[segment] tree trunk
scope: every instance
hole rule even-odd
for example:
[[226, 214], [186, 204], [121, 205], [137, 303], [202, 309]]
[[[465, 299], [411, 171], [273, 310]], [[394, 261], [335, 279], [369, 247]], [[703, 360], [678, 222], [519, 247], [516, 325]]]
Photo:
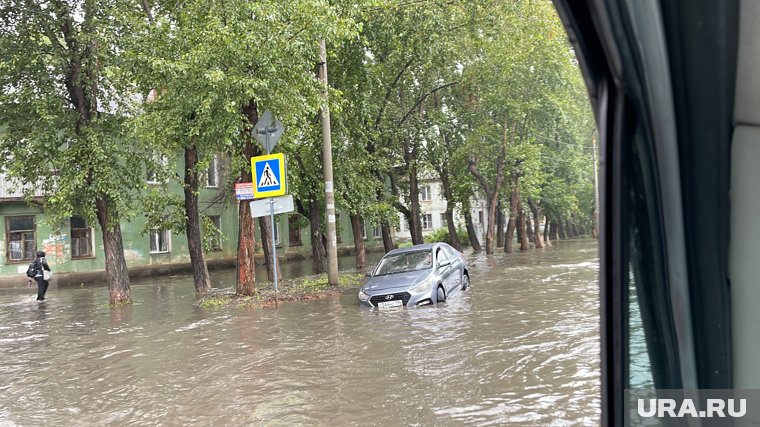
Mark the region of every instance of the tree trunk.
[[[238, 237], [236, 293], [245, 296], [253, 296], [255, 292], [255, 243], [254, 222], [251, 216], [249, 203], [245, 201], [239, 203], [238, 215], [239, 227]], [[256, 155], [256, 149], [251, 141], [250, 130], [258, 120], [258, 113], [256, 103], [252, 101], [243, 108], [243, 113], [246, 117], [248, 129], [244, 130], [242, 136], [245, 141], [242, 154], [246, 162], [250, 164], [250, 158]], [[248, 183], [252, 181], [252, 176], [250, 171], [243, 167], [238, 181], [242, 183]]]
[[504, 215], [502, 206], [501, 201], [497, 204], [497, 215], [496, 238], [496, 247], [499, 248], [504, 246], [504, 235], [505, 215]]
[[416, 149], [413, 150], [404, 156], [407, 158], [407, 166], [409, 171], [408, 178], [409, 178], [410, 204], [411, 215], [408, 217], [410, 233], [411, 235], [413, 244], [420, 244], [424, 243], [421, 220], [420, 216], [421, 212], [419, 200], [419, 186], [417, 174], [417, 168]]
[[573, 237], [577, 237], [581, 234], [579, 230], [574, 221], [571, 221], [571, 228], [573, 233]]
[[509, 197], [510, 207], [510, 217], [507, 228], [507, 233], [505, 239], [505, 253], [513, 253], [513, 247], [515, 230], [518, 228], [518, 220], [521, 208], [520, 204], [519, 185], [519, 175], [516, 173], [512, 173], [510, 177], [511, 192]]
[[549, 218], [547, 215], [545, 218], [544, 228], [544, 232], [543, 237], [544, 235], [544, 241], [546, 246], [551, 246], [551, 240], [549, 239], [549, 235], [550, 225]]
[[[533, 233], [534, 237], [534, 246], [539, 249], [544, 247], [542, 236], [540, 231], [541, 217], [541, 211], [537, 204], [534, 203], [532, 199], [528, 198], [528, 203], [529, 207], [533, 215], [534, 221], [534, 229]], [[546, 235], [546, 229], [545, 227], [544, 238]]]
[[560, 239], [565, 239], [567, 236], [563, 227], [563, 223], [561, 217], [557, 222], [557, 226], [558, 234]]
[[514, 238], [517, 222], [514, 216], [510, 214], [510, 217], [507, 223], [507, 229], [505, 237], [505, 241], [504, 252], [507, 253], [512, 253], [514, 249]]
[[526, 211], [525, 216], [526, 226], [527, 238], [529, 243], [533, 243], [535, 242], [534, 231], [531, 219], [531, 217], [530, 213]]
[[463, 206], [463, 210], [464, 214], [466, 228], [471, 247], [472, 247], [475, 252], [479, 252], [483, 250], [482, 249], [479, 241], [477, 235], [477, 233], [473, 224], [471, 212], [468, 206]]
[[[267, 271], [267, 277], [270, 282], [274, 282], [274, 259], [273, 255], [275, 252], [272, 243], [272, 225], [270, 216], [263, 216], [258, 218], [262, 248], [264, 254], [265, 264]], [[278, 264], [278, 281], [282, 280], [282, 273], [281, 268]]]
[[[478, 169], [477, 164], [477, 157], [474, 156], [469, 158], [468, 168], [471, 173], [478, 181], [483, 192], [487, 196], [488, 210], [488, 222], [486, 236], [486, 254], [493, 254], [493, 249], [496, 218], [496, 211], [500, 188], [504, 180], [504, 170], [506, 154], [506, 150], [509, 136], [507, 116], [505, 114], [503, 129], [503, 138], [499, 153], [495, 162], [495, 178], [492, 191], [490, 191], [488, 183]], [[511, 135], [514, 143], [514, 128]]]
[[196, 293], [205, 293], [211, 290], [211, 285], [207, 265], [203, 251], [200, 216], [198, 204], [198, 194], [199, 186], [198, 173], [196, 168], [197, 162], [197, 149], [194, 144], [185, 149], [184, 198], [184, 203], [186, 219], [186, 235]]
[[253, 296], [255, 292], [255, 260], [254, 256], [255, 250], [255, 245], [254, 222], [250, 214], [250, 205], [245, 201], [239, 202], [239, 227], [238, 240], [237, 263], [238, 270], [237, 274], [236, 293], [240, 295], [249, 296]]
[[109, 302], [111, 306], [126, 304], [132, 303], [131, 291], [128, 271], [124, 254], [122, 237], [119, 223], [110, 219], [109, 204], [105, 195], [100, 194], [96, 199], [96, 212], [102, 233], [104, 248], [105, 258], [106, 280], [108, 284], [109, 292]]
[[321, 220], [323, 216], [320, 213], [318, 203], [313, 196], [309, 201], [309, 209], [308, 213], [310, 226], [312, 253], [312, 261], [315, 274], [325, 273], [327, 270], [326, 250], [323, 241], [321, 229]]
[[384, 249], [386, 253], [394, 249], [395, 245], [393, 241], [391, 232], [391, 228], [387, 220], [383, 220], [381, 224], [381, 229], [383, 241]]
[[526, 214], [522, 207], [520, 202], [519, 210], [518, 223], [518, 236], [520, 244], [520, 250], [525, 252], [529, 248], [527, 236], [526, 223]]
[[462, 246], [457, 233], [456, 225], [454, 222], [453, 210], [456, 202], [455, 202], [453, 193], [448, 175], [441, 171], [438, 172], [441, 180], [445, 199], [446, 199], [447, 203], [445, 214], [447, 222], [449, 237], [452, 247], [461, 252], [462, 250]]
[[366, 259], [366, 254], [364, 240], [362, 233], [362, 219], [360, 215], [356, 214], [351, 214], [350, 216], [352, 227], [356, 257], [356, 268], [361, 269], [365, 268], [367, 264]]

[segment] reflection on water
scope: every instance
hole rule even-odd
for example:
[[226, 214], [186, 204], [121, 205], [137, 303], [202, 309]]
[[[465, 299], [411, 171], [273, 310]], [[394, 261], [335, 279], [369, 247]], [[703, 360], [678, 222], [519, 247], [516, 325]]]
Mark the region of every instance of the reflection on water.
[[[545, 250], [507, 255], [469, 255], [473, 288], [452, 296], [444, 306], [379, 313], [360, 307], [354, 291], [311, 302], [282, 304], [279, 309], [203, 309], [195, 307], [191, 276], [181, 275], [133, 284], [134, 305], [109, 310], [106, 288], [52, 289], [46, 303], [33, 302], [32, 292], [0, 295], [0, 397], [0, 425], [55, 425], [73, 420], [82, 425], [323, 425], [540, 424], [558, 422], [587, 425], [599, 423], [599, 396], [598, 265], [595, 241], [563, 242]], [[211, 272], [215, 285], [234, 286], [232, 271]]]

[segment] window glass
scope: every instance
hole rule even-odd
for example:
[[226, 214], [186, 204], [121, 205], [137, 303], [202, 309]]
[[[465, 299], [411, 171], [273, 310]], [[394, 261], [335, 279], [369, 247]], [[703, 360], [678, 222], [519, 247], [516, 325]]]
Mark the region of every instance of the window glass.
[[92, 229], [88, 227], [84, 219], [77, 217], [70, 218], [71, 250], [71, 254], [72, 258], [93, 257], [92, 246]]
[[150, 234], [150, 253], [154, 254], [157, 253], [166, 253], [170, 252], [170, 234], [169, 230], [152, 230]]
[[658, 193], [650, 149], [638, 131], [630, 147], [630, 155], [628, 176], [632, 177], [629, 185], [626, 211], [628, 228], [628, 264], [626, 302], [623, 308], [627, 328], [626, 381], [626, 388], [680, 388], [680, 382], [670, 381], [679, 369], [676, 361], [677, 357], [673, 345], [674, 339], [668, 292], [665, 286], [665, 256], [663, 246], [657, 242], [663, 242], [663, 233], [658, 213], [659, 209]]
[[36, 231], [35, 216], [12, 216], [6, 217], [6, 249], [9, 262], [13, 262], [32, 261], [36, 256]]
[[431, 200], [432, 196], [431, 186], [430, 185], [426, 185], [421, 187], [420, 188], [420, 200], [424, 201], [428, 201]]
[[629, 342], [628, 349], [629, 369], [628, 388], [635, 389], [654, 388], [651, 365], [649, 357], [642, 319], [632, 271], [630, 275], [631, 282], [628, 287], [629, 291], [629, 320], [628, 324], [629, 332]]
[[431, 229], [433, 228], [432, 219], [432, 214], [424, 214], [421, 216], [422, 222], [422, 228], [428, 230], [426, 229]]
[[219, 175], [218, 160], [218, 156], [214, 155], [211, 161], [207, 171], [207, 187], [218, 187]]
[[443, 247], [437, 249], [437, 259], [439, 263], [442, 261], [448, 260], [450, 257], [450, 253]]

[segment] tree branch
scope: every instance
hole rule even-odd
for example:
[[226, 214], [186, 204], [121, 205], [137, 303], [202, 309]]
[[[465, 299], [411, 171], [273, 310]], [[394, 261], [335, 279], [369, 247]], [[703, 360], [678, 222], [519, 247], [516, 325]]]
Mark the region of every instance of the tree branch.
[[412, 58], [404, 64], [402, 68], [397, 74], [395, 78], [391, 84], [388, 88], [385, 95], [383, 103], [374, 124], [374, 129], [378, 129], [383, 113], [392, 93], [393, 89], [397, 84], [403, 74], [413, 62], [415, 58]]
[[143, 9], [146, 14], [147, 17], [150, 24], [153, 24], [154, 21], [151, 10], [148, 0], [142, 0], [141, 2]]
[[425, 99], [437, 91], [453, 85], [458, 84], [458, 81], [452, 81], [435, 88], [430, 91], [422, 96], [407, 112], [400, 121], [398, 125], [402, 125], [408, 118], [417, 108]]

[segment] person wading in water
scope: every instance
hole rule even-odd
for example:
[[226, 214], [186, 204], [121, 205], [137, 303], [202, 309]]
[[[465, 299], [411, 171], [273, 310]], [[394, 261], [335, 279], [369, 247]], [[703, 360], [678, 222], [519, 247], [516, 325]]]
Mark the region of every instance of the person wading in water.
[[[45, 258], [45, 252], [41, 251], [37, 251], [37, 256], [33, 263], [35, 267], [35, 274], [34, 278], [37, 283], [38, 293], [37, 300], [41, 301], [45, 300], [45, 294], [50, 283], [45, 279], [45, 273], [42, 271], [51, 271], [51, 270]], [[29, 286], [31, 286], [31, 277], [29, 280]]]

